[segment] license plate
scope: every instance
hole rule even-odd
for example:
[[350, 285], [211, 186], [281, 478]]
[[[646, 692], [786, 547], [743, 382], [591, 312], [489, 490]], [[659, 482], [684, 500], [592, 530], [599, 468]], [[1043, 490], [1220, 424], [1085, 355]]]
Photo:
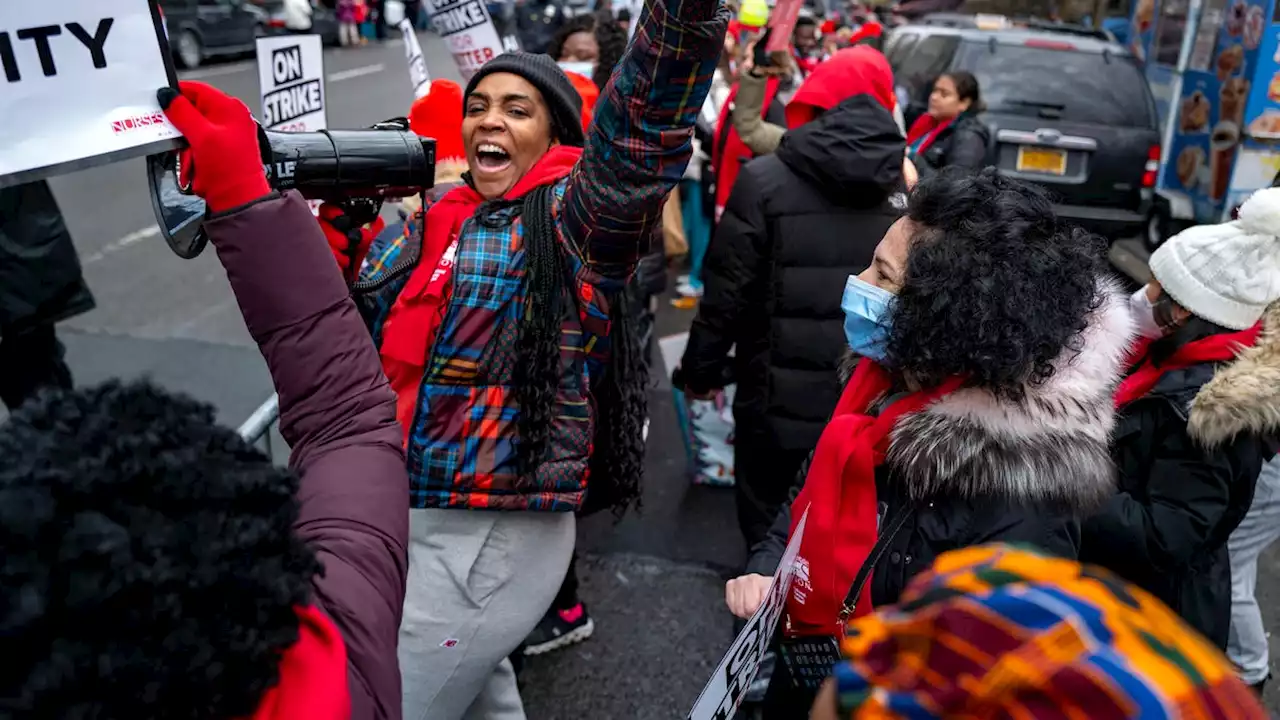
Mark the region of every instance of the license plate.
[[1018, 172], [1036, 172], [1061, 176], [1065, 174], [1067, 161], [1067, 153], [1063, 150], [1049, 148], [1022, 146], [1018, 152], [1016, 168]]

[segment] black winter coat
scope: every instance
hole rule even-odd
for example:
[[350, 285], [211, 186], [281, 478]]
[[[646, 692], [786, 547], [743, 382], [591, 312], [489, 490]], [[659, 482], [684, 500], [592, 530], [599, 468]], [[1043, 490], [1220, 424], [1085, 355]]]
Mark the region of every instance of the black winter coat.
[[976, 170], [986, 166], [990, 137], [990, 132], [986, 125], [975, 116], [965, 114], [941, 131], [927, 147], [923, 153], [913, 158], [922, 180], [945, 167], [962, 167]]
[[[992, 542], [1027, 543], [1051, 554], [1074, 559], [1080, 547], [1080, 520], [1095, 511], [1114, 490], [1114, 470], [1108, 455], [1107, 440], [1113, 417], [1111, 387], [1118, 378], [1128, 339], [1129, 318], [1125, 293], [1108, 281], [1101, 284], [1102, 306], [1091, 315], [1079, 356], [1068, 349], [1055, 363], [1055, 373], [1045, 384], [1027, 388], [1025, 400], [1014, 402], [979, 388], [959, 389], [917, 413], [897, 420], [885, 462], [875, 474], [883, 526], [906, 510], [912, 514], [872, 569], [872, 603], [878, 607], [895, 603], [911, 579], [928, 568], [938, 556], [951, 550]], [[771, 529], [768, 538], [753, 549], [745, 572], [773, 575], [788, 541], [793, 503], [788, 503]], [[803, 485], [801, 479], [791, 493], [793, 502]]]
[[[1261, 467], [1274, 453], [1280, 426], [1280, 338], [1274, 330], [1253, 349], [1225, 367], [1204, 364], [1167, 373], [1149, 394], [1123, 408], [1111, 451], [1120, 472], [1119, 490], [1098, 514], [1084, 522], [1081, 560], [1105, 566], [1155, 595], [1222, 650], [1226, 648], [1231, 608], [1231, 572], [1225, 543], [1249, 509]], [[1267, 327], [1280, 329], [1280, 309], [1273, 309]]]
[[82, 277], [80, 262], [60, 211], [47, 183], [39, 181], [0, 190], [0, 336], [15, 335], [38, 326], [52, 324], [93, 309], [94, 300]]
[[[785, 135], [776, 153], [752, 160], [742, 169], [711, 243], [704, 266], [705, 292], [692, 326], [681, 368], [688, 386], [698, 391], [722, 386], [725, 377], [735, 377], [738, 383], [734, 406], [738, 442], [750, 439], [783, 449], [804, 451], [813, 447], [839, 396], [838, 360], [846, 346], [840, 302], [846, 279], [869, 266], [877, 243], [900, 214], [889, 198], [902, 190], [904, 142], [891, 115], [870, 96], [853, 96], [813, 121]], [[735, 357], [727, 354], [736, 345]]]

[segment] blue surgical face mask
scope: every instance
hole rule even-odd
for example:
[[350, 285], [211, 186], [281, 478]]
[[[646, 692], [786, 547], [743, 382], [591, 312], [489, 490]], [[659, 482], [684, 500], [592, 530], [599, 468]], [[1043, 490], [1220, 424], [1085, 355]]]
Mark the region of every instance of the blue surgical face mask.
[[845, 316], [844, 328], [849, 345], [853, 352], [878, 362], [884, 361], [890, 321], [890, 308], [894, 298], [893, 294], [852, 275], [847, 280], [841, 303]]
[[558, 64], [560, 68], [566, 72], [571, 72], [576, 73], [589, 79], [592, 78], [595, 68], [595, 63], [582, 61], [560, 61]]

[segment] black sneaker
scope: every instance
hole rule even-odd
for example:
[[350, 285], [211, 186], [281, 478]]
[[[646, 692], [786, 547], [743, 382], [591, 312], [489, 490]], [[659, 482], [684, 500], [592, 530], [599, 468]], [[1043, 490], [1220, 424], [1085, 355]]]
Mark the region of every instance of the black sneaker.
[[526, 656], [534, 656], [543, 654], [587, 640], [594, 632], [594, 625], [582, 602], [567, 610], [552, 610], [547, 613], [527, 639], [523, 651]]

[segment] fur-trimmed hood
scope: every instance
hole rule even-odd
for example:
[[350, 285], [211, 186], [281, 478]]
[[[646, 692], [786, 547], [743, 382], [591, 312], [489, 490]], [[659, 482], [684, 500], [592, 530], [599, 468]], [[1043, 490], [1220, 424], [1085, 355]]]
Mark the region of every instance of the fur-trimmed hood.
[[1268, 308], [1263, 319], [1263, 330], [1253, 347], [1243, 349], [1235, 360], [1217, 370], [1213, 377], [1197, 394], [1191, 404], [1188, 423], [1188, 434], [1204, 447], [1211, 448], [1229, 441], [1239, 433], [1280, 433], [1280, 302], [1274, 302]]
[[1114, 492], [1116, 474], [1108, 447], [1115, 420], [1113, 392], [1122, 375], [1134, 328], [1125, 293], [1116, 281], [1107, 277], [1099, 282], [1100, 305], [1090, 314], [1079, 352], [1066, 349], [1055, 363], [1056, 372], [1043, 384], [1027, 386], [1024, 398], [1016, 403], [981, 388], [961, 388], [917, 413], [900, 419], [893, 430], [886, 460], [894, 481], [905, 483], [912, 498], [955, 496], [966, 498], [999, 495], [1022, 501], [1055, 503], [1080, 512], [1093, 510]]

